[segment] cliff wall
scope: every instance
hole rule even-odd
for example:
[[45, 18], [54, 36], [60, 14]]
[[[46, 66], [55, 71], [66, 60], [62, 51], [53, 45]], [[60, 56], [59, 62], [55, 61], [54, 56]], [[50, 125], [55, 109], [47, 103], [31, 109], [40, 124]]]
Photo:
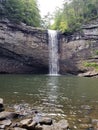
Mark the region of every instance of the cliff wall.
[[64, 74], [65, 72], [77, 75], [84, 76], [97, 76], [98, 74], [98, 20], [94, 20], [96, 21], [91, 21], [89, 24], [85, 25], [81, 28], [81, 32], [78, 32], [72, 35], [67, 36], [63, 34], [62, 36], [61, 34], [60, 44], [61, 48], [60, 59], [60, 69], [61, 67], [60, 73]]
[[45, 30], [35, 28], [27, 26], [23, 25], [25, 24], [18, 25], [12, 24], [9, 22], [4, 21], [0, 21], [0, 73], [48, 73], [48, 46], [47, 35], [47, 31]]
[[[47, 30], [43, 30], [38, 28], [34, 28], [23, 24], [19, 25], [16, 25], [6, 21], [0, 21], [0, 73], [23, 73], [44, 74], [48, 74], [49, 70], [48, 71], [49, 65], [49, 59], [48, 40], [48, 35]], [[97, 76], [98, 74], [98, 20], [94, 20], [89, 23], [89, 24], [85, 25], [81, 28], [81, 32], [77, 32], [72, 35], [68, 35], [62, 34], [59, 35], [59, 48], [58, 53], [59, 51], [59, 63], [60, 69], [59, 74], [64, 74], [68, 73], [81, 76]]]

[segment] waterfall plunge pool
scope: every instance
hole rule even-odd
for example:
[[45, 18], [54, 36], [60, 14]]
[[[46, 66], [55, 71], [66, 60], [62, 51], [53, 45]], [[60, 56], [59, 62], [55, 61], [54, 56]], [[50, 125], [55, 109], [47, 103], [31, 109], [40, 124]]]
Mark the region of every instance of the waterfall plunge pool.
[[86, 123], [90, 124], [91, 119], [98, 119], [98, 79], [94, 78], [82, 78], [78, 77], [54, 76], [53, 77], [44, 75], [0, 75], [0, 97], [4, 99], [4, 103], [7, 109], [13, 109], [13, 106], [20, 104], [27, 104], [28, 107], [31, 108], [37, 109], [57, 120], [64, 118], [68, 120], [70, 125], [75, 125], [77, 128], [79, 130], [78, 126], [80, 122], [79, 121], [83, 119], [83, 121], [88, 118], [89, 119]]

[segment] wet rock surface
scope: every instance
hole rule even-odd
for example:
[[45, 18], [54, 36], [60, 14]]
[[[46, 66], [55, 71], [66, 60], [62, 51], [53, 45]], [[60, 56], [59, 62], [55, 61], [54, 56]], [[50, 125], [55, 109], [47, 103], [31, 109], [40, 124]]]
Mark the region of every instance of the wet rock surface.
[[[22, 111], [18, 111], [20, 110], [19, 105], [17, 109], [13, 109], [13, 113], [12, 111], [7, 111], [5, 108], [5, 111], [0, 112], [0, 130], [97, 130], [98, 128], [98, 118], [93, 118], [95, 117], [91, 115], [92, 108], [93, 110], [94, 108], [88, 105], [81, 105], [79, 110], [77, 109], [78, 110], [74, 112], [73, 109], [70, 108], [69, 112], [70, 110], [69, 117], [68, 115], [59, 120], [52, 119], [51, 116], [45, 115], [41, 112], [34, 109], [32, 109], [28, 111], [27, 105], [26, 106], [25, 110], [23, 107]], [[23, 109], [28, 113], [25, 114], [23, 113]], [[20, 107], [22, 108], [23, 106], [21, 103]], [[78, 112], [78, 116], [77, 114]]]
[[32, 115], [31, 113], [25, 115], [22, 113], [18, 111], [20, 113], [18, 113], [14, 111], [15, 112], [4, 111], [0, 112], [0, 130], [58, 130], [56, 129], [61, 130], [67, 130], [67, 128], [69, 125], [67, 120], [62, 120], [57, 123], [54, 122], [51, 118], [44, 116], [43, 116], [36, 110], [32, 110], [34, 111], [30, 110], [32, 111]]

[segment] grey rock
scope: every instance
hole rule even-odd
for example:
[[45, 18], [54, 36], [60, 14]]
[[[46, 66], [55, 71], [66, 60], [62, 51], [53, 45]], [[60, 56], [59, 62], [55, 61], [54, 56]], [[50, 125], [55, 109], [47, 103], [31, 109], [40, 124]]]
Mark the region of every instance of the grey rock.
[[3, 104], [3, 100], [4, 99], [0, 98], [0, 104]]
[[53, 123], [52, 119], [50, 118], [43, 117], [42, 119], [41, 117], [41, 120], [39, 122], [40, 125], [52, 125]]
[[16, 25], [6, 22], [2, 22], [1, 20], [0, 25], [0, 73], [44, 73], [48, 72], [48, 47], [47, 34], [47, 30], [40, 29], [28, 26], [22, 25]]
[[5, 129], [6, 126], [4, 125], [0, 125], [0, 129]]
[[[48, 73], [49, 64], [48, 66], [49, 61], [48, 38], [47, 30], [44, 30], [28, 26], [27, 26], [22, 23], [20, 25], [16, 25], [9, 23], [11, 22], [4, 21], [0, 21], [0, 73]], [[60, 68], [59, 73], [62, 74], [68, 74], [66, 73], [82, 76], [90, 77], [94, 77], [94, 76], [98, 77], [98, 73], [94, 67], [87, 67], [83, 64], [86, 62], [90, 63], [95, 62], [93, 63], [98, 63], [98, 58], [93, 58], [97, 56], [96, 55], [95, 53], [98, 48], [98, 18], [94, 21], [88, 22], [90, 23], [86, 25], [81, 28], [81, 32], [76, 32], [71, 35], [60, 34], [59, 37], [59, 50], [58, 48], [59, 54], [59, 62]]]
[[67, 120], [61, 120], [57, 123], [55, 123], [51, 126], [42, 125], [44, 126], [42, 126], [43, 130], [68, 130], [68, 127], [69, 125]]
[[12, 122], [10, 121], [12, 120], [7, 119], [9, 120], [6, 120], [0, 121], [0, 125], [10, 126]]
[[4, 129], [9, 126], [10, 126], [12, 122], [9, 120], [2, 120], [4, 121], [0, 121], [0, 129]]
[[3, 100], [4, 99], [0, 98], [0, 112], [4, 111], [4, 107]]
[[28, 130], [23, 128], [18, 127], [14, 127], [16, 128], [13, 128], [13, 130]]
[[69, 126], [69, 124], [67, 120], [61, 120], [56, 124], [59, 129], [63, 130], [68, 128]]
[[38, 124], [36, 122], [31, 119], [25, 119], [21, 121], [20, 120], [20, 125], [22, 128], [31, 129], [36, 128], [34, 127]]
[[21, 120], [20, 123], [22, 126], [30, 124], [32, 121], [32, 119], [23, 119], [25, 120]]
[[10, 112], [4, 111], [0, 113], [0, 120], [9, 119], [10, 119], [16, 118], [20, 115], [14, 112]]
[[79, 127], [81, 129], [86, 129], [93, 128], [93, 125], [91, 124], [80, 124]]

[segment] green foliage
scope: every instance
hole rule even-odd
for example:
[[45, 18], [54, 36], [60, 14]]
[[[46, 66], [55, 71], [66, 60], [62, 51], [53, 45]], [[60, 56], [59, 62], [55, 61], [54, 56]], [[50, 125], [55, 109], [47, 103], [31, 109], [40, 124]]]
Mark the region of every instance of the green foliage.
[[37, 1], [35, 0], [5, 0], [4, 2], [0, 2], [0, 19], [9, 19], [9, 20], [17, 23], [18, 22], [23, 22], [27, 24], [27, 25], [36, 26], [40, 26], [40, 17], [39, 10], [37, 5]]
[[69, 3], [64, 2], [63, 7], [62, 9], [59, 8], [55, 11], [54, 20], [55, 21], [53, 25], [52, 26], [53, 29], [61, 30], [63, 32], [73, 32], [79, 30], [81, 25], [96, 17], [98, 17], [98, 0], [73, 0]]
[[98, 69], [98, 64], [95, 62], [90, 62], [92, 63], [86, 62], [84, 64], [85, 67], [93, 67], [97, 69]]
[[51, 28], [51, 22], [53, 18], [53, 17], [48, 11], [47, 15], [44, 16], [44, 18], [42, 18], [41, 25], [41, 27], [45, 28], [43, 29]]
[[97, 51], [96, 49], [95, 54], [98, 55], [98, 50]]

